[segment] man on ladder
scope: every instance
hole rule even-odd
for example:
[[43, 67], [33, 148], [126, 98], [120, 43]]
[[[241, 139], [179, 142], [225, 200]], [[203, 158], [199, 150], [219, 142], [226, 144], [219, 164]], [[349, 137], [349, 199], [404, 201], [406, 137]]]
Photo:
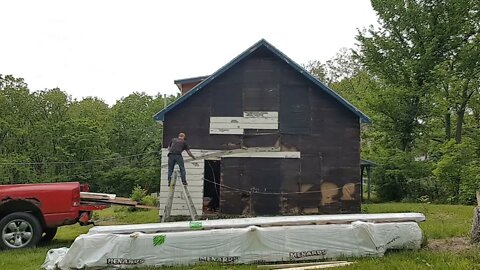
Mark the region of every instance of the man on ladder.
[[183, 185], [187, 185], [186, 178], [186, 174], [182, 152], [185, 150], [192, 159], [196, 159], [191, 152], [188, 144], [186, 143], [185, 138], [186, 137], [185, 133], [179, 133], [178, 138], [173, 138], [170, 143], [168, 147], [168, 155], [167, 153], [168, 159], [168, 186], [170, 186], [173, 172], [176, 163], [179, 166], [182, 183]]
[[175, 173], [174, 182], [171, 181], [175, 165], [178, 164], [180, 171], [183, 192], [187, 199], [186, 201], [192, 220], [195, 220], [197, 213], [191, 197], [188, 191], [187, 187], [186, 174], [184, 162], [182, 155], [182, 152], [185, 150], [192, 159], [196, 159], [190, 151], [190, 147], [185, 141], [185, 137], [186, 137], [184, 133], [179, 133], [178, 138], [173, 138], [170, 143], [168, 149], [169, 153], [167, 154], [168, 158], [168, 180], [169, 194], [165, 208], [164, 213], [162, 216], [161, 222], [165, 222], [170, 216], [175, 188], [176, 181], [178, 176], [176, 172]]

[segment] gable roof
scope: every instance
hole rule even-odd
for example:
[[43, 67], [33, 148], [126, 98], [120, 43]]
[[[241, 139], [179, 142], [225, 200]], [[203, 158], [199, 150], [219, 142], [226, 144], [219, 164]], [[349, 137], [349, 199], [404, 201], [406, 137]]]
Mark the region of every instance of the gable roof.
[[184, 95], [168, 106], [153, 116], [156, 121], [163, 121], [166, 113], [167, 113], [183, 102], [191, 96], [202, 89], [212, 81], [221, 75], [242, 60], [262, 46], [266, 48], [293, 68], [299, 72], [316, 85], [323, 91], [338, 101], [344, 106], [358, 116], [362, 122], [367, 123], [371, 122], [369, 117], [367, 116], [354, 106], [343, 98], [333, 90], [313, 76], [302, 67], [265, 40], [266, 39], [262, 39], [256, 43], [222, 67], [200, 83]]

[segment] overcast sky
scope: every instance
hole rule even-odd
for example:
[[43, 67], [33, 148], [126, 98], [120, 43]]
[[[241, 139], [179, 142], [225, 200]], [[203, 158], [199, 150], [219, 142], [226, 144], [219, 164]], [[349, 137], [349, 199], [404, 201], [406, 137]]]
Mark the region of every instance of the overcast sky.
[[223, 1], [192, 0], [188, 1], [150, 1], [90, 0], [76, 1], [0, 0], [0, 74], [11, 74], [25, 79], [31, 90], [59, 87], [78, 99], [88, 96], [97, 96], [111, 104], [134, 91], [143, 91], [152, 95], [159, 93], [174, 94], [178, 91], [172, 80], [210, 74], [263, 37], [299, 64], [315, 59], [325, 61], [334, 55], [341, 47], [354, 47], [356, 30], [376, 23], [376, 17], [369, 0], [264, 1], [259, 0]]

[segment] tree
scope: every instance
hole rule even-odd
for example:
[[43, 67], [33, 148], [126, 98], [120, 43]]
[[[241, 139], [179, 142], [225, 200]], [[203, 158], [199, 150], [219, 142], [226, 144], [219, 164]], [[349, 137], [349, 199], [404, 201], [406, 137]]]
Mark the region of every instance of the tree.
[[335, 56], [323, 63], [319, 60], [315, 60], [309, 61], [306, 65], [302, 65], [307, 71], [318, 79], [322, 82], [330, 86], [341, 81], [345, 79], [352, 78], [362, 70], [362, 68], [358, 60], [359, 59], [354, 58], [353, 55], [352, 50], [345, 48], [341, 48], [336, 54]]
[[437, 79], [434, 72], [440, 64], [444, 63], [449, 55], [455, 55], [454, 51], [458, 48], [460, 39], [469, 35], [470, 30], [466, 25], [464, 18], [478, 7], [478, 1], [468, 0], [455, 1], [451, 0], [428, 1], [414, 0], [372, 0], [372, 5], [379, 18], [380, 28], [376, 29], [371, 28], [367, 31], [359, 32], [357, 36], [360, 47], [356, 54], [361, 61], [373, 75], [384, 81], [388, 86], [393, 95], [386, 95], [385, 98], [393, 97], [406, 110], [399, 114], [389, 113], [396, 108], [387, 108], [385, 115], [390, 118], [401, 134], [400, 141], [400, 149], [407, 151], [411, 150], [415, 139], [415, 133], [422, 131], [429, 116], [432, 98], [438, 91], [436, 87]]

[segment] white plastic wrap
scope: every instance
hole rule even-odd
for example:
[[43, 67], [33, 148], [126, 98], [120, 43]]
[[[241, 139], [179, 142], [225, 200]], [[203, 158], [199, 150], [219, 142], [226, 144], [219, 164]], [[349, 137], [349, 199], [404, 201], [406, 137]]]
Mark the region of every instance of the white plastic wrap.
[[[351, 257], [372, 256], [382, 256], [386, 249], [419, 249], [422, 241], [422, 232], [416, 222], [383, 223], [379, 224], [357, 221], [350, 224], [310, 225], [262, 227], [252, 226], [240, 228], [200, 230], [146, 234], [137, 232], [130, 234], [106, 234], [100, 233], [80, 235], [66, 253], [56, 252], [49, 253], [43, 266], [46, 270], [56, 267], [63, 269], [115, 267], [153, 266], [170, 265], [191, 265], [199, 262], [214, 261], [229, 263], [256, 263], [286, 261], [295, 261], [334, 258], [341, 256]], [[53, 258], [51, 254], [59, 254], [58, 258]]]
[[420, 213], [384, 213], [382, 214], [348, 214], [326, 215], [283, 216], [242, 218], [230, 219], [206, 220], [191, 222], [188, 221], [178, 222], [139, 224], [104, 226], [95, 226], [89, 230], [88, 234], [105, 233], [118, 233], [127, 234], [135, 232], [152, 233], [164, 232], [183, 231], [202, 229], [238, 228], [242, 228], [250, 226], [282, 226], [320, 224], [348, 224], [355, 221], [374, 222], [406, 222], [410, 221], [419, 222], [425, 221], [425, 216]]

